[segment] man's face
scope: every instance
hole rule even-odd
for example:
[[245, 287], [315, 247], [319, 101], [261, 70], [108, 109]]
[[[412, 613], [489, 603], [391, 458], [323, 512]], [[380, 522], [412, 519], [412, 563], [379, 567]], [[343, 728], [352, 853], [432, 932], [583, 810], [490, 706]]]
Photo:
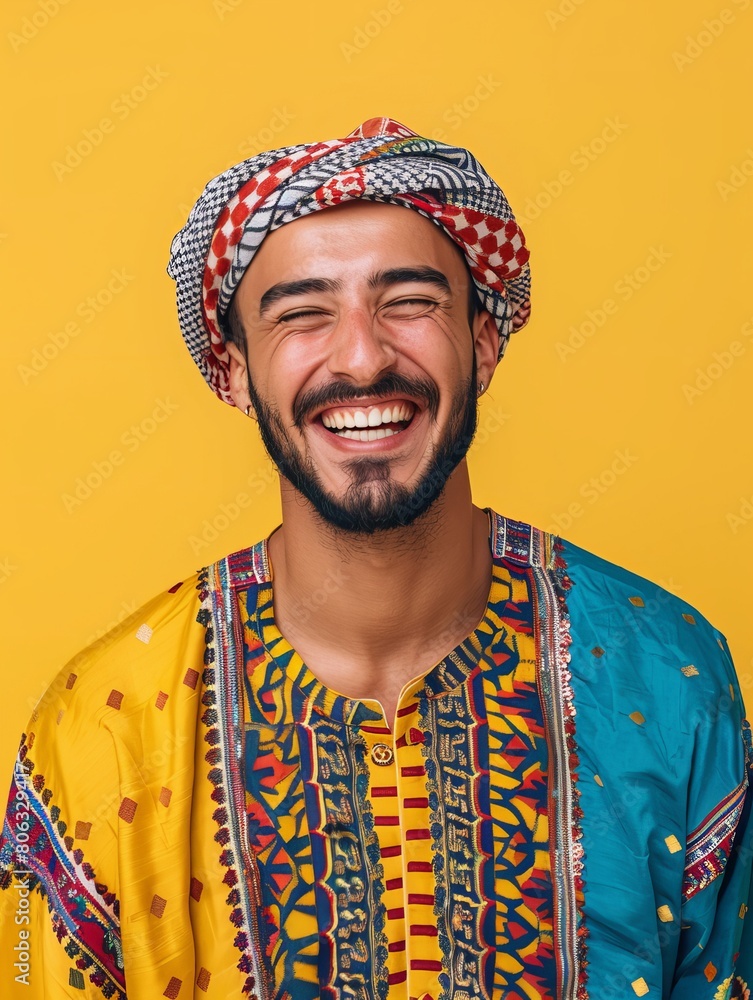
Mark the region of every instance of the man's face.
[[[459, 250], [435, 225], [408, 208], [360, 201], [310, 214], [267, 235], [235, 294], [236, 310], [247, 336], [248, 382], [240, 364], [231, 366], [234, 397], [249, 392], [265, 447], [282, 475], [311, 502], [322, 518], [339, 530], [369, 534], [410, 524], [431, 507], [472, 442], [477, 420], [475, 343], [491, 378], [498, 342], [494, 321], [482, 312], [468, 328], [468, 274]], [[228, 348], [237, 363], [244, 356], [231, 344]]]

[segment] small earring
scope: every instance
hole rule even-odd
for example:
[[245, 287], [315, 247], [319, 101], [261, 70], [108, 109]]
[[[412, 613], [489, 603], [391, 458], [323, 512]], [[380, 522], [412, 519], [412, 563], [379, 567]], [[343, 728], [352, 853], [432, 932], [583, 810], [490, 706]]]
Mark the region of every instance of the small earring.
[[478, 395], [481, 395], [484, 391], [485, 386], [483, 381], [480, 381], [478, 385]]
[[250, 416], [250, 412], [251, 408], [250, 403], [245, 409], [245, 414], [246, 416]]

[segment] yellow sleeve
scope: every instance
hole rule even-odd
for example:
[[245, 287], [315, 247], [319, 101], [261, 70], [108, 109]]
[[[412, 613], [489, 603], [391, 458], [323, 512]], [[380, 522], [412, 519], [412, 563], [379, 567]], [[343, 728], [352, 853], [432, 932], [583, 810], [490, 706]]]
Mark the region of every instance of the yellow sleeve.
[[[22, 737], [0, 840], [0, 996], [5, 1000], [114, 998], [152, 995], [141, 980], [145, 974], [168, 977], [173, 968], [194, 977], [191, 927], [177, 906], [154, 931], [140, 917], [144, 908], [167, 906], [165, 898], [148, 893], [149, 879], [158, 865], [178, 897], [185, 893], [186, 866], [178, 851], [165, 860], [165, 849], [190, 822], [190, 790], [197, 693], [185, 680], [186, 671], [202, 659], [204, 630], [196, 623], [197, 595], [193, 578], [150, 601], [114, 630], [70, 661], [55, 678], [35, 709]], [[140, 814], [140, 840], [134, 840], [134, 816]], [[164, 806], [167, 784], [174, 798], [169, 811]]]

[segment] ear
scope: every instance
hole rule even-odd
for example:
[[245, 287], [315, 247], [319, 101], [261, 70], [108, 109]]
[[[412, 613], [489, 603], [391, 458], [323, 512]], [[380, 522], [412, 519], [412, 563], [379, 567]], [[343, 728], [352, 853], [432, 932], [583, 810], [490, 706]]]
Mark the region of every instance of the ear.
[[487, 310], [480, 310], [474, 318], [472, 329], [473, 335], [473, 344], [476, 357], [477, 377], [479, 381], [483, 381], [488, 389], [498, 362], [500, 339], [499, 331], [494, 317]]
[[234, 342], [228, 341], [224, 343], [229, 355], [229, 383], [230, 393], [237, 408], [245, 414], [246, 408], [250, 406], [249, 415], [255, 416], [248, 389], [248, 377], [246, 360], [240, 348]]

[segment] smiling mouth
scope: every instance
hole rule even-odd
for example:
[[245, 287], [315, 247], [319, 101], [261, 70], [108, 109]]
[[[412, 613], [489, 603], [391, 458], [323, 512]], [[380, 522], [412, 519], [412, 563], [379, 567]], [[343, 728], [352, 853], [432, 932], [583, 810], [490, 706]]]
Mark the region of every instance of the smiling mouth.
[[320, 414], [319, 418], [326, 429], [337, 436], [363, 441], [371, 441], [399, 434], [408, 427], [417, 411], [415, 403], [404, 400], [388, 404], [377, 404], [358, 407], [346, 406], [333, 407]]

